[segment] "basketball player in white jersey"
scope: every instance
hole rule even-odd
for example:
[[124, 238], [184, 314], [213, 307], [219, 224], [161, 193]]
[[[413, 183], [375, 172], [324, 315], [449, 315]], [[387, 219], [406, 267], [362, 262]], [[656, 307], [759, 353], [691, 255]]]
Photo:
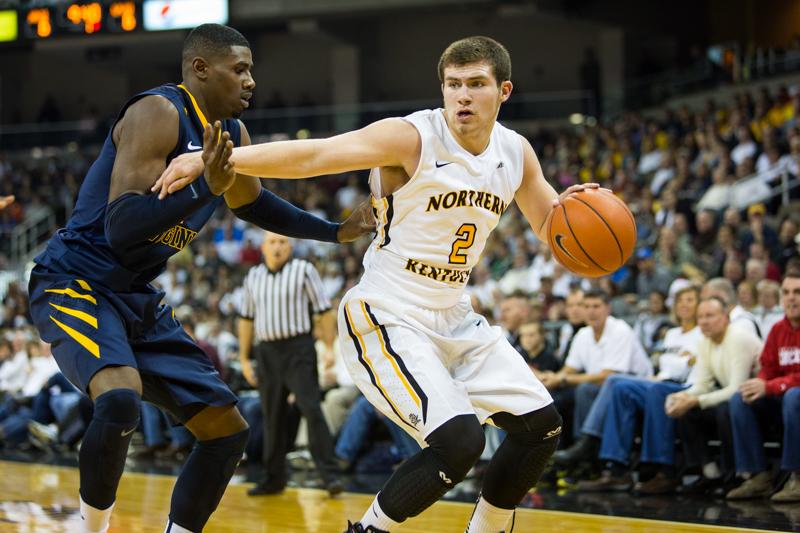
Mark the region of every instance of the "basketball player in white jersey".
[[[473, 311], [464, 290], [471, 268], [477, 263], [489, 235], [510, 203], [515, 200], [537, 236], [544, 241], [546, 216], [560, 198], [545, 179], [536, 156], [527, 139], [495, 122], [501, 105], [512, 92], [510, 57], [504, 46], [487, 37], [471, 37], [450, 44], [438, 62], [445, 109], [420, 111], [403, 118], [381, 120], [360, 130], [325, 139], [278, 142], [235, 149], [231, 158], [239, 174], [285, 178], [299, 178], [371, 168], [370, 185], [379, 222], [377, 234], [364, 259], [365, 272], [358, 285], [345, 294], [339, 309], [340, 338], [345, 361], [358, 387], [375, 406], [418, 440], [424, 449], [396, 470], [358, 523], [348, 525], [348, 532], [388, 532], [408, 518], [418, 515], [464, 478], [484, 449], [483, 422], [491, 422], [508, 432], [487, 469], [482, 492], [467, 528], [468, 533], [510, 531], [515, 507], [538, 480], [558, 441], [562, 423], [550, 396], [499, 330]], [[201, 159], [183, 156], [175, 159], [153, 188], [163, 195], [185, 186], [203, 172]], [[584, 187], [578, 186], [566, 190], [561, 198]]]

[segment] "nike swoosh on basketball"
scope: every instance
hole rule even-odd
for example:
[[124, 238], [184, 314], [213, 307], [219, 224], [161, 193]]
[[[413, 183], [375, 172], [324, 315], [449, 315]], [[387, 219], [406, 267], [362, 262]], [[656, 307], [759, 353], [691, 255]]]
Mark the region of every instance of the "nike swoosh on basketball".
[[125, 437], [129, 435], [135, 431], [136, 429], [136, 427], [133, 428], [127, 431], [122, 430], [121, 435], [123, 437]]
[[571, 259], [577, 263], [585, 267], [585, 263], [579, 260], [567, 250], [564, 246], [562, 242], [565, 238], [565, 236], [561, 234], [556, 234], [554, 238], [555, 242], [559, 249]]
[[193, 145], [192, 141], [189, 141], [187, 148], [189, 150], [194, 150], [194, 151], [203, 149], [202, 148], [202, 146]]
[[440, 168], [447, 165], [452, 164], [452, 161], [445, 162], [441, 162], [437, 161], [435, 163], [436, 168]]

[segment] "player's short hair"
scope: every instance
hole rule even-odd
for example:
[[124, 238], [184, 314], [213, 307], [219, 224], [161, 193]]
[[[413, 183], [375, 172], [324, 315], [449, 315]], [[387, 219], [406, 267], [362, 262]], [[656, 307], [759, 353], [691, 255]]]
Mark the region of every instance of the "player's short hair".
[[609, 294], [605, 291], [600, 289], [591, 289], [583, 293], [585, 294], [583, 296], [584, 301], [588, 299], [601, 299], [607, 306], [610, 302], [610, 298]]
[[183, 61], [191, 60], [193, 57], [200, 56], [207, 57], [212, 56], [216, 56], [227, 53], [232, 46], [242, 46], [250, 48], [250, 45], [246, 38], [237, 30], [227, 26], [218, 24], [208, 23], [195, 27], [188, 35], [184, 41], [182, 55]]
[[498, 84], [511, 79], [511, 61], [509, 53], [503, 45], [491, 38], [483, 36], [472, 36], [451, 43], [441, 55], [438, 65], [438, 73], [440, 81], [444, 82], [444, 69], [451, 66], [461, 66], [474, 63], [487, 62], [490, 66]]

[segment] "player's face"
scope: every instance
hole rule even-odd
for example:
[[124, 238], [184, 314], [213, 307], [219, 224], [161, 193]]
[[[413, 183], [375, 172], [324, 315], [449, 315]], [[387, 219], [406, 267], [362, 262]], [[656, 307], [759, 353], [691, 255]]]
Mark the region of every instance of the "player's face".
[[215, 102], [221, 116], [238, 118], [249, 105], [252, 93], [256, 85], [251, 73], [253, 67], [252, 54], [249, 48], [242, 46], [231, 46], [229, 53], [220, 56], [211, 63], [209, 79]]
[[503, 81], [499, 86], [489, 63], [481, 62], [457, 66], [449, 66], [444, 69], [444, 81], [442, 87], [444, 102], [445, 113], [449, 127], [458, 134], [466, 136], [492, 128], [497, 116], [501, 104], [507, 100], [512, 90], [512, 85], [510, 81]]

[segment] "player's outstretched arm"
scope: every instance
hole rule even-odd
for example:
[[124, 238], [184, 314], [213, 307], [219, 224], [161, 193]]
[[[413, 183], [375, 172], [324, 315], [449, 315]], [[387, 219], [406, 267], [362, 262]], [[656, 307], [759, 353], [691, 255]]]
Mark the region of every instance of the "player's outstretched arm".
[[107, 241], [116, 253], [123, 255], [132, 247], [171, 227], [190, 214], [211, 201], [224, 190], [214, 190], [225, 186], [225, 180], [232, 182], [234, 177], [232, 165], [228, 162], [233, 145], [228, 142], [227, 133], [220, 134], [221, 124], [206, 129], [202, 157], [206, 162], [205, 168], [208, 179], [199, 180], [193, 187], [171, 197], [169, 202], [159, 202], [157, 196], [149, 192], [149, 188], [164, 169], [166, 159], [175, 148], [178, 137], [178, 112], [170, 102], [159, 96], [148, 96], [134, 103], [115, 126], [113, 137], [117, 150], [111, 177], [105, 221], [105, 233]]
[[[371, 215], [367, 218], [360, 211], [356, 217], [352, 215], [342, 224], [332, 223], [297, 207], [262, 187], [258, 178], [239, 174], [235, 182], [225, 193], [226, 203], [239, 218], [266, 230], [291, 237], [329, 242], [349, 242], [371, 231], [374, 226]], [[244, 125], [240, 121], [241, 133], [241, 146], [247, 146], [251, 144], [249, 133]], [[363, 205], [360, 210], [364, 210]]]
[[[413, 175], [419, 160], [421, 142], [416, 129], [408, 122], [397, 118], [378, 121], [364, 128], [325, 139], [297, 140], [268, 143], [235, 148], [231, 157], [238, 174], [289, 179], [304, 178], [379, 167], [403, 167], [408, 175]], [[152, 191], [159, 191], [160, 198], [171, 194], [193, 182], [203, 171], [202, 161], [194, 154], [185, 154], [172, 161], [153, 187]]]
[[598, 188], [599, 184], [591, 183], [579, 185], [574, 185], [568, 188], [559, 195], [544, 177], [538, 158], [528, 140], [520, 136], [523, 148], [523, 177], [521, 185], [515, 195], [515, 200], [530, 226], [540, 240], [547, 242], [545, 223], [553, 207], [557, 205], [564, 198], [574, 192], [589, 188]]

